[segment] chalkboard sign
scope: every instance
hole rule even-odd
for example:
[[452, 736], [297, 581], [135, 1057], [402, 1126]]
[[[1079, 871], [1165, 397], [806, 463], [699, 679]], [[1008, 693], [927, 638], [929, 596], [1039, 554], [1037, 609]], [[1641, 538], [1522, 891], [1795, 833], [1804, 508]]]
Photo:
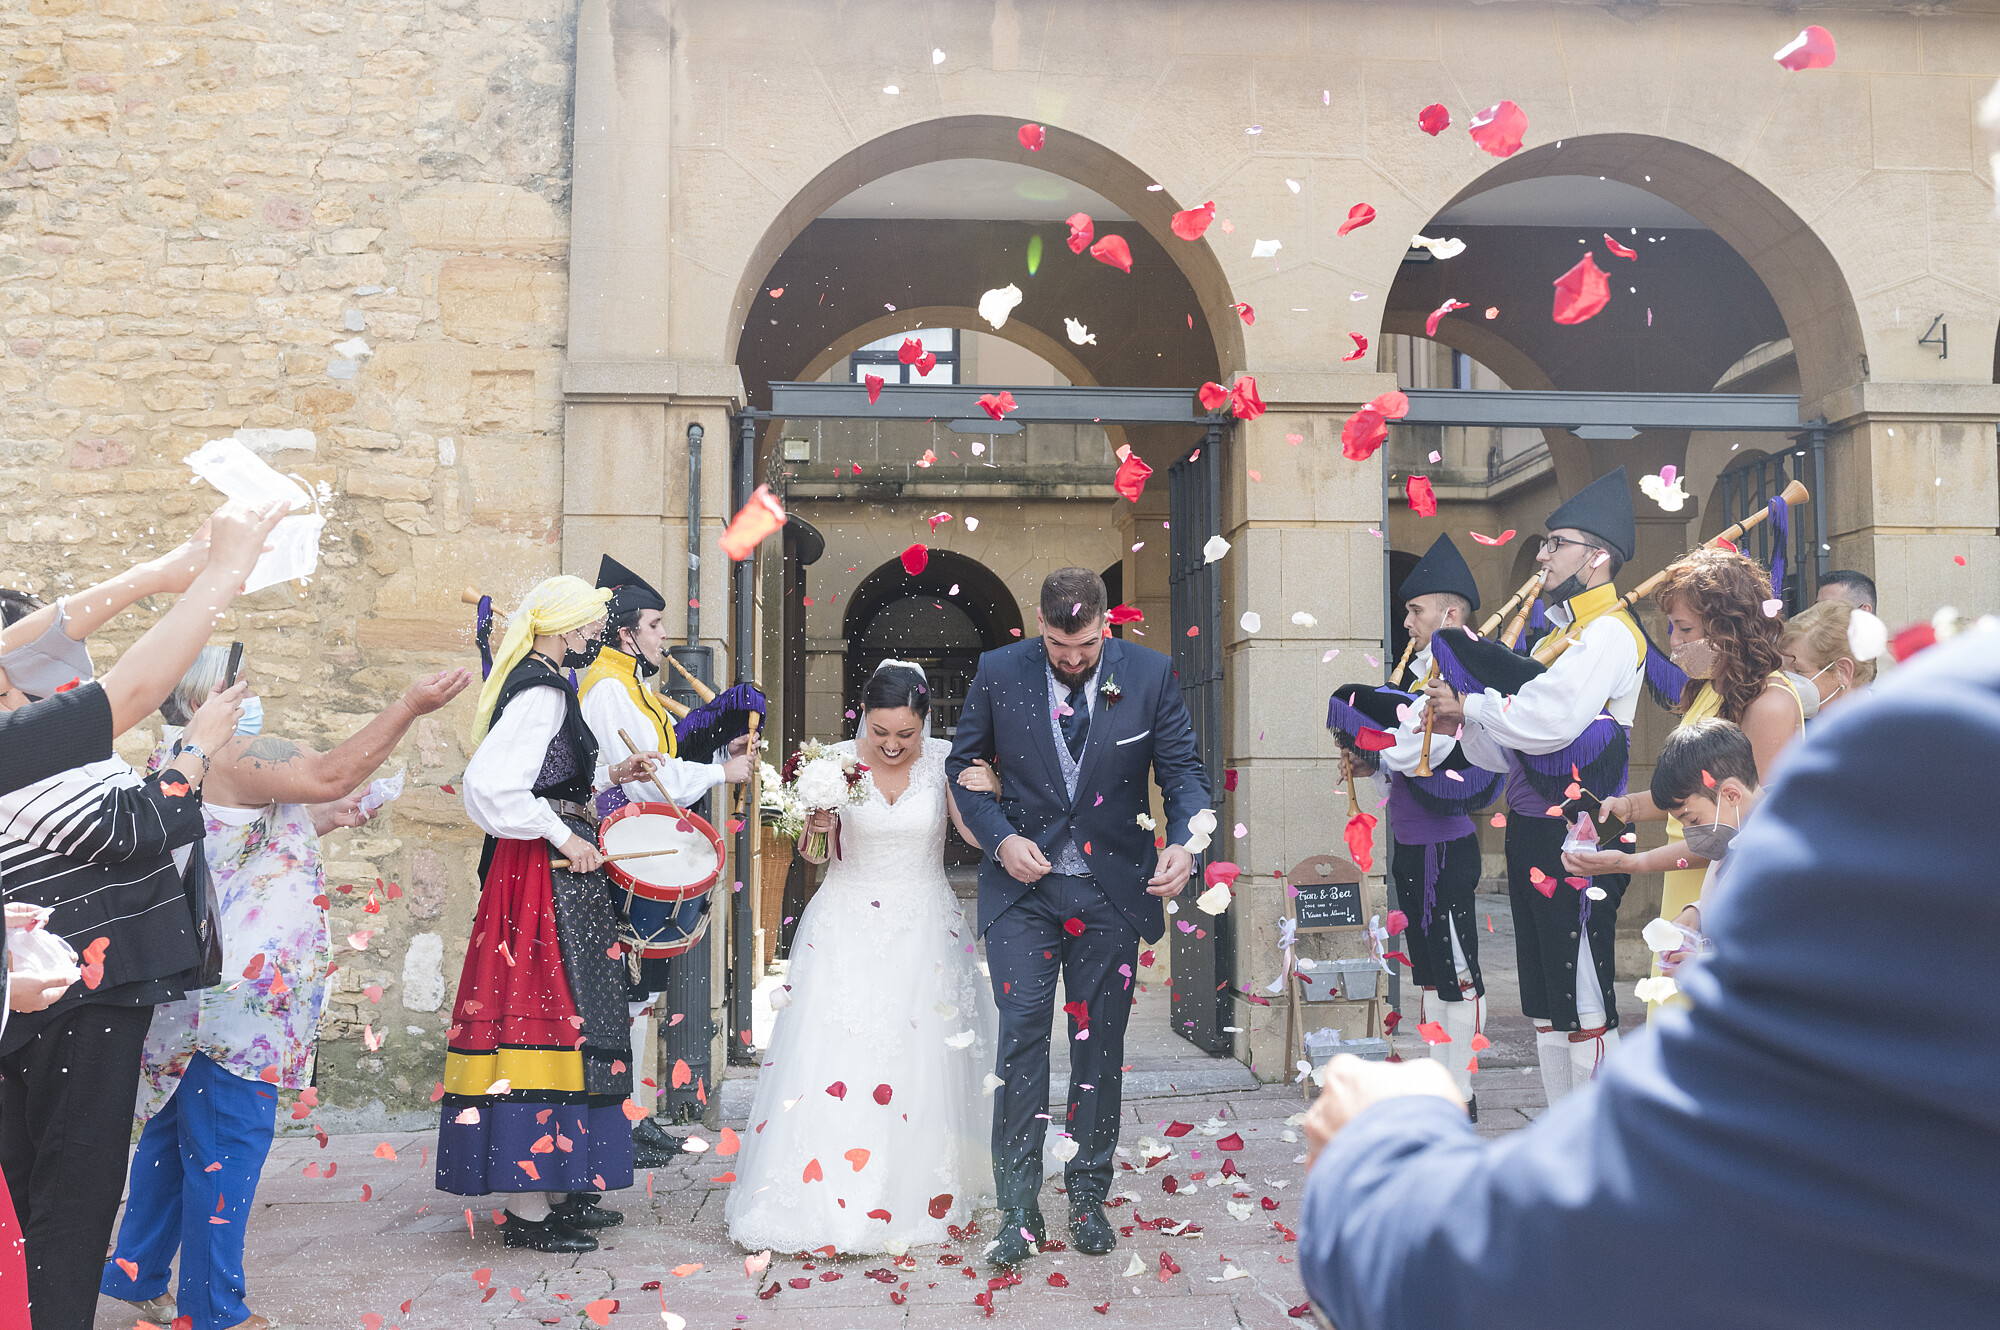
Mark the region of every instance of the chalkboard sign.
[[1367, 907], [1363, 896], [1364, 874], [1351, 861], [1330, 855], [1319, 855], [1304, 860], [1292, 870], [1288, 883], [1295, 893], [1291, 902], [1300, 933], [1366, 927]]
[[1359, 927], [1366, 924], [1360, 882], [1335, 882], [1314, 883], [1295, 883], [1298, 893], [1293, 903], [1301, 932], [1344, 927]]

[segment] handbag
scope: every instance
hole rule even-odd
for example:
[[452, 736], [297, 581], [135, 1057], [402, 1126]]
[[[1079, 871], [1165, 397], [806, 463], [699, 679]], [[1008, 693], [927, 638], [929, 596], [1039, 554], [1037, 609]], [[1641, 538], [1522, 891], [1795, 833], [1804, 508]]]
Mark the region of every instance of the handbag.
[[223, 961], [222, 923], [218, 901], [206, 857], [204, 840], [198, 839], [191, 844], [182, 884], [201, 955], [196, 977], [189, 989], [209, 988], [222, 983]]

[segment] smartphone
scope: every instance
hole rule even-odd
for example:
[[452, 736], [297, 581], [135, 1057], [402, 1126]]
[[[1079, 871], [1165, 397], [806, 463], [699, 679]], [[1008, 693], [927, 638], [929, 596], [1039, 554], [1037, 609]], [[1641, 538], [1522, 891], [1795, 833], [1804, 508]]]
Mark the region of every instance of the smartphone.
[[243, 643], [239, 640], [232, 643], [227, 661], [223, 685], [225, 689], [234, 686], [238, 679], [243, 651]]

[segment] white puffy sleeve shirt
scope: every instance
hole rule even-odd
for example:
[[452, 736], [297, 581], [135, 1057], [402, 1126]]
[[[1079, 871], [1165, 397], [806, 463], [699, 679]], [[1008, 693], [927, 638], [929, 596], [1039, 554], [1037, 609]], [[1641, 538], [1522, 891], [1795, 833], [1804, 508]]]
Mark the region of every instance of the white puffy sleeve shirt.
[[525, 840], [544, 838], [553, 846], [560, 848], [573, 833], [550, 806], [531, 792], [543, 767], [549, 747], [562, 727], [565, 709], [562, 689], [536, 686], [517, 694], [508, 704], [468, 762], [463, 784], [464, 802], [469, 816], [482, 830], [498, 839]]
[[[591, 687], [581, 701], [582, 716], [598, 743], [598, 764], [593, 775], [593, 789], [600, 792], [610, 787], [609, 764], [632, 755], [619, 732], [621, 728], [643, 746], [648, 744], [655, 733], [654, 721], [615, 680], [605, 680]], [[684, 805], [697, 800], [725, 777], [720, 763], [693, 763], [665, 757], [656, 771], [658, 782], [674, 802]], [[651, 780], [625, 782], [620, 788], [631, 802], [657, 802], [659, 795]]]
[[1464, 696], [1464, 740], [1469, 759], [1494, 771], [1488, 760], [1504, 748], [1532, 754], [1556, 753], [1572, 742], [1601, 711], [1608, 710], [1621, 725], [1631, 725], [1645, 673], [1630, 629], [1612, 615], [1605, 615], [1589, 623], [1577, 641], [1543, 673], [1528, 682], [1510, 700], [1494, 689]]

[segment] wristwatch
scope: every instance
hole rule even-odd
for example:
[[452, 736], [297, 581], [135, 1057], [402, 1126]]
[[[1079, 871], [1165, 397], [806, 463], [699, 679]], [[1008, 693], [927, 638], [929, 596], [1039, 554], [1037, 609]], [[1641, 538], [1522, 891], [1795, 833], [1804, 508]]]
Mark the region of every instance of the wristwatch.
[[176, 756], [194, 755], [202, 761], [204, 781], [210, 769], [210, 760], [208, 756], [198, 745], [187, 743], [180, 744]]

